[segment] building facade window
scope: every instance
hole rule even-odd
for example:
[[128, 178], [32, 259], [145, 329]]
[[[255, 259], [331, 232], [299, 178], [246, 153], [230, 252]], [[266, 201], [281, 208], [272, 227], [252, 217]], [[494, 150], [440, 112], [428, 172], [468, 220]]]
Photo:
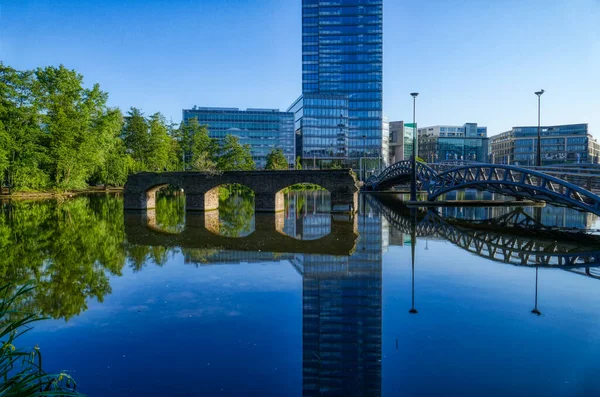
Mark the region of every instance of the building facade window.
[[258, 169], [264, 168], [268, 154], [274, 149], [282, 149], [291, 168], [294, 164], [295, 158], [294, 113], [290, 112], [283, 112], [273, 109], [256, 109], [240, 110], [236, 108], [195, 108], [183, 110], [183, 118], [184, 122], [195, 117], [201, 125], [207, 125], [209, 136], [220, 141], [227, 135], [233, 135], [239, 138], [241, 144], [246, 144], [250, 146], [252, 156]]

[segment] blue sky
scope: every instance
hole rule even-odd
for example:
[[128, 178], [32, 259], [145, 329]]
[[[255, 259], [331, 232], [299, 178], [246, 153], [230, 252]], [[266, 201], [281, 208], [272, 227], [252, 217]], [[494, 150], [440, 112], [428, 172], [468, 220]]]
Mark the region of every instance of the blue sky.
[[[148, 114], [159, 111], [179, 123], [182, 107], [202, 106], [286, 108], [301, 93], [301, 0], [0, 0], [0, 61], [20, 69], [62, 64], [84, 74], [86, 86], [98, 82], [110, 95], [109, 104], [125, 109], [135, 105]], [[494, 135], [516, 125], [535, 125], [537, 121], [537, 103], [534, 91], [544, 87], [542, 124], [589, 123], [591, 132], [600, 139], [600, 0], [498, 0], [472, 1], [450, 0], [386, 0], [384, 4], [384, 112], [393, 120], [412, 119], [411, 91], [419, 91], [417, 119], [420, 125], [477, 123], [489, 126], [489, 134]]]

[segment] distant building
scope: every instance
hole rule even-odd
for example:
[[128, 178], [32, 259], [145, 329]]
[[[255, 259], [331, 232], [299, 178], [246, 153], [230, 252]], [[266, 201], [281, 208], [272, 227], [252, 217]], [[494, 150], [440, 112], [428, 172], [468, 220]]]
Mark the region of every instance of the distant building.
[[388, 162], [390, 165], [399, 161], [411, 159], [412, 151], [414, 131], [414, 124], [410, 123], [405, 123], [402, 121], [391, 121], [389, 129], [389, 147]]
[[382, 169], [390, 165], [389, 161], [390, 151], [389, 141], [390, 135], [390, 124], [388, 116], [383, 116], [382, 140], [382, 154], [381, 156], [383, 164], [381, 164]]
[[[600, 144], [588, 133], [588, 124], [572, 124], [574, 125], [541, 126], [542, 145], [541, 150], [542, 165], [565, 163], [600, 163]], [[490, 138], [490, 161], [499, 164], [511, 164], [529, 166], [536, 165], [537, 149], [537, 140], [538, 126], [528, 126], [526, 127], [514, 127], [509, 131], [497, 135]]]
[[302, 159], [303, 167], [327, 167], [335, 163], [357, 169], [364, 158], [370, 158], [369, 167], [381, 161], [383, 146], [382, 138], [384, 130], [382, 110], [383, 50], [383, 0], [347, 0], [334, 2], [327, 0], [302, 0], [302, 94], [288, 109], [296, 114], [297, 153]]
[[487, 137], [487, 127], [481, 127], [474, 123], [467, 123], [462, 126], [452, 126], [442, 125], [420, 128], [418, 128], [418, 156], [427, 162], [437, 162], [455, 160], [488, 162], [489, 140]]
[[253, 109], [241, 110], [236, 108], [195, 107], [191, 109], [183, 109], [183, 120], [186, 121], [196, 117], [201, 125], [207, 125], [210, 138], [221, 140], [227, 135], [233, 135], [239, 138], [241, 144], [246, 144], [250, 145], [252, 156], [258, 169], [264, 168], [266, 164], [266, 157], [274, 149], [281, 148], [291, 168], [295, 160], [294, 113], [281, 112], [277, 109]]

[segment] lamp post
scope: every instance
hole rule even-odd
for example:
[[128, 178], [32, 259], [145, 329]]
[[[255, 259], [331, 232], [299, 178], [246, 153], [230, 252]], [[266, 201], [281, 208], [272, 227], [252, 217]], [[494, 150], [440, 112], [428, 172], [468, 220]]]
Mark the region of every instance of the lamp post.
[[536, 164], [539, 168], [541, 165], [541, 95], [545, 92], [542, 88], [540, 91], [535, 92], [535, 96], [536, 94], [538, 98], [538, 123], [537, 140], [538, 138], [537, 145], [537, 160]]
[[416, 190], [416, 160], [417, 152], [416, 154], [417, 139], [416, 116], [416, 97], [420, 94], [418, 93], [414, 92], [410, 94], [413, 98], [413, 138], [412, 157], [411, 166], [412, 170], [411, 177], [411, 186], [410, 201], [417, 201]]

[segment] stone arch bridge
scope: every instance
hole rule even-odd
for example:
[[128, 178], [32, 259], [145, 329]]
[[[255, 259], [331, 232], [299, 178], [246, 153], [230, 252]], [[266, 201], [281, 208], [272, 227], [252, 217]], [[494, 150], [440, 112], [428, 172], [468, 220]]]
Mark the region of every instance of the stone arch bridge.
[[219, 211], [199, 212], [186, 214], [184, 231], [178, 233], [174, 233], [163, 230], [157, 226], [155, 210], [150, 210], [143, 212], [125, 212], [125, 232], [128, 241], [133, 244], [147, 246], [156, 246], [239, 251], [332, 255], [347, 256], [352, 254], [355, 250], [358, 237], [358, 217], [348, 215], [331, 215], [331, 232], [317, 239], [311, 240], [299, 240], [284, 233], [284, 213], [280, 212], [273, 214], [262, 213], [255, 216], [255, 230], [247, 236], [241, 237], [228, 237], [219, 234]]
[[218, 187], [224, 185], [237, 184], [242, 185], [252, 190], [255, 195], [255, 212], [278, 212], [284, 210], [284, 189], [296, 184], [309, 183], [318, 185], [329, 191], [331, 195], [331, 208], [333, 212], [356, 212], [358, 208], [358, 192], [357, 181], [351, 170], [347, 169], [337, 170], [275, 171], [229, 171], [216, 174], [201, 172], [183, 172], [141, 173], [130, 175], [124, 189], [124, 206], [126, 210], [143, 210], [155, 208], [155, 196], [157, 191], [169, 185], [183, 189], [186, 197], [186, 211], [205, 211], [218, 209], [219, 202]]

